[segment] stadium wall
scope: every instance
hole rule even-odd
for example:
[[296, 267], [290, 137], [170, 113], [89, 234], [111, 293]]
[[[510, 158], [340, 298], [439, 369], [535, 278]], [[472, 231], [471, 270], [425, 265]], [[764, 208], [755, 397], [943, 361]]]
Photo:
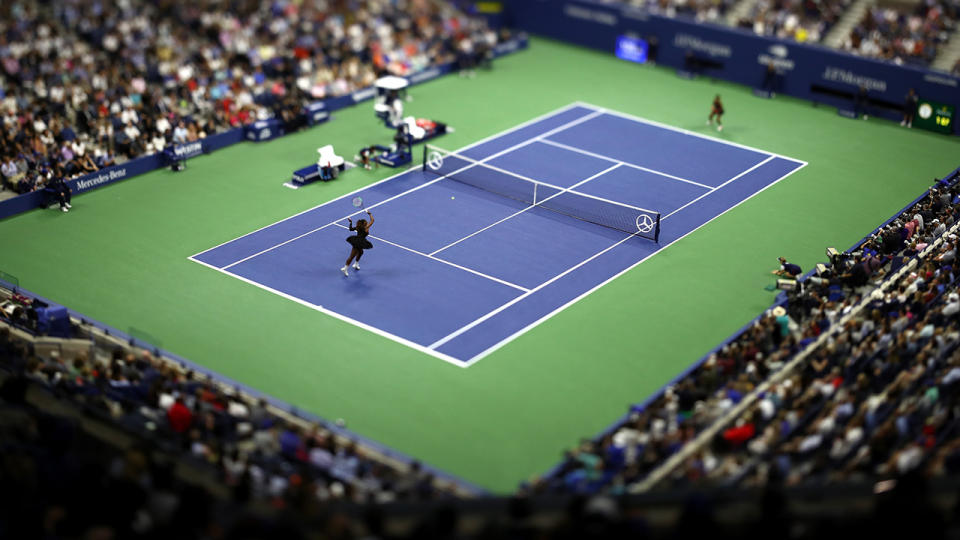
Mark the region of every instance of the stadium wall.
[[[71, 180], [66, 183], [75, 195], [168, 166], [169, 162], [164, 152], [157, 152]], [[270, 122], [270, 129], [264, 130], [261, 126], [253, 130], [248, 127], [233, 129], [207, 137], [199, 141], [200, 149], [194, 148], [195, 143], [180, 145], [186, 158], [208, 153], [248, 140], [256, 142], [268, 140], [284, 134], [278, 122]], [[372, 99], [376, 94], [375, 88], [369, 87], [349, 94], [315, 102], [303, 108], [309, 124], [313, 125], [327, 121], [332, 112]], [[44, 191], [39, 190], [0, 201], [0, 220], [46, 205], [50, 200]], [[447, 63], [427, 69], [406, 77], [411, 86], [427, 82], [453, 72], [456, 68], [455, 63]], [[496, 58], [524, 49], [529, 45], [526, 36], [520, 36], [515, 39], [498, 44], [493, 51]], [[179, 154], [175, 147], [171, 153]]]
[[[834, 49], [759, 36], [747, 31], [652, 14], [643, 9], [618, 3], [601, 3], [589, 0], [516, 0], [507, 4], [506, 24], [525, 31], [612, 53], [615, 49], [618, 36], [625, 35], [647, 40], [657, 63], [684, 71], [743, 84], [755, 88], [763, 88], [768, 65], [772, 62], [778, 74], [773, 81], [773, 91], [836, 107], [843, 112], [853, 109], [853, 100], [861, 84], [868, 90], [868, 114], [899, 121], [906, 94], [913, 87], [921, 98], [949, 104], [960, 110], [960, 78], [944, 73], [862, 58]], [[959, 134], [957, 122], [953, 120], [953, 134]]]

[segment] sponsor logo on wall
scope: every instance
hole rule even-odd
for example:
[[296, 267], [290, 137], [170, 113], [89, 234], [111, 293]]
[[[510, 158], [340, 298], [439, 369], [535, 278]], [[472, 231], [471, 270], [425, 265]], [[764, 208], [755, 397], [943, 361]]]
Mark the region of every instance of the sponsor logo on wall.
[[768, 47], [766, 52], [760, 53], [757, 58], [758, 63], [765, 66], [773, 64], [777, 72], [792, 71], [795, 67], [795, 62], [789, 58], [789, 50], [786, 45], [780, 44], [775, 44]]
[[374, 97], [376, 89], [372, 87], [370, 88], [364, 89], [353, 93], [351, 97], [355, 102], [359, 102]]
[[935, 74], [924, 74], [924, 80], [931, 83], [954, 87], [958, 87], [958, 81], [952, 78]]
[[516, 51], [520, 48], [520, 43], [515, 40], [511, 41], [508, 41], [497, 45], [494, 49], [495, 53], [499, 55], [508, 53]]
[[694, 35], [683, 33], [679, 33], [674, 36], [673, 44], [676, 48], [687, 49], [707, 54], [714, 57], [729, 58], [732, 56], [732, 47], [726, 44], [704, 40]]
[[564, 5], [564, 13], [569, 17], [598, 23], [611, 26], [616, 26], [618, 22], [617, 16], [611, 13], [602, 11], [594, 10], [571, 4]]
[[650, 19], [648, 12], [644, 9], [629, 5], [626, 5], [621, 10], [621, 16], [630, 19], [642, 21], [646, 21]]
[[825, 80], [844, 83], [856, 86], [863, 86], [868, 90], [883, 92], [887, 90], [887, 85], [886, 81], [872, 78], [866, 76], [860, 75], [845, 69], [832, 66], [827, 66], [821, 76]]
[[435, 68], [431, 68], [421, 72], [414, 75], [409, 78], [409, 82], [412, 84], [416, 84], [424, 81], [438, 77], [442, 74], [440, 70]]
[[203, 153], [203, 146], [201, 141], [175, 146], [173, 150], [175, 156], [179, 158], [187, 158], [194, 157]]
[[126, 167], [122, 167], [98, 174], [89, 178], [78, 180], [76, 185], [78, 190], [83, 191], [97, 186], [106, 183], [122, 178], [126, 177], [127, 173]]

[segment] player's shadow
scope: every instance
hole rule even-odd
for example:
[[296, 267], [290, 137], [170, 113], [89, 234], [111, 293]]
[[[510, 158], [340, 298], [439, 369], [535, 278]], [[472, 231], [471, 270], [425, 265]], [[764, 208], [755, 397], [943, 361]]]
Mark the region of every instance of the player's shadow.
[[729, 132], [729, 128], [725, 125], [723, 131], [717, 131], [717, 124], [709, 125], [704, 121], [703, 123], [684, 126], [681, 127], [688, 131], [705, 134], [710, 134], [723, 139]]
[[405, 274], [402, 270], [391, 267], [379, 268], [356, 270], [350, 269], [350, 276], [339, 276], [346, 282], [345, 290], [349, 295], [360, 298], [365, 298], [372, 294], [377, 288], [377, 284], [387, 282]]

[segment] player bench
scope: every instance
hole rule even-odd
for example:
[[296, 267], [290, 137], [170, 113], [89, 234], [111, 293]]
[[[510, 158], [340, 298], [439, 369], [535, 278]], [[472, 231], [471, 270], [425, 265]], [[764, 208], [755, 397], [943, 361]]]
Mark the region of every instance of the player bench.
[[[317, 149], [319, 156], [317, 163], [295, 170], [290, 181], [283, 185], [295, 189], [317, 180], [326, 181], [334, 180], [344, 171], [356, 165], [349, 163], [335, 153], [332, 145], [327, 145]], [[324, 169], [329, 169], [328, 173], [324, 175]]]
[[335, 171], [329, 178], [322, 178], [320, 165], [316, 164], [312, 164], [297, 170], [293, 172], [291, 179], [286, 185], [295, 189], [318, 180], [323, 181], [329, 181], [335, 179], [344, 171], [354, 166], [354, 164], [345, 162], [337, 166], [330, 167]]

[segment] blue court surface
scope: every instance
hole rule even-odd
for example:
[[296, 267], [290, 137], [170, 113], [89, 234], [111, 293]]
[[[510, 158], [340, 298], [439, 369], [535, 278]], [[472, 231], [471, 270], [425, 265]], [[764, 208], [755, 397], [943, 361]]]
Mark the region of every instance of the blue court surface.
[[[805, 166], [805, 162], [686, 131], [582, 103], [576, 103], [456, 151], [464, 173], [493, 174], [528, 182], [542, 182], [541, 191], [590, 201], [607, 201], [657, 211], [661, 216], [660, 242], [578, 219], [476, 187], [442, 171], [415, 168], [190, 257], [193, 261], [459, 366], [466, 367], [750, 197]], [[373, 246], [347, 278], [339, 270], [350, 251], [346, 217], [361, 218], [350, 200], [359, 195], [375, 218], [370, 237]], [[456, 156], [447, 156], [447, 163], [456, 163]]]

